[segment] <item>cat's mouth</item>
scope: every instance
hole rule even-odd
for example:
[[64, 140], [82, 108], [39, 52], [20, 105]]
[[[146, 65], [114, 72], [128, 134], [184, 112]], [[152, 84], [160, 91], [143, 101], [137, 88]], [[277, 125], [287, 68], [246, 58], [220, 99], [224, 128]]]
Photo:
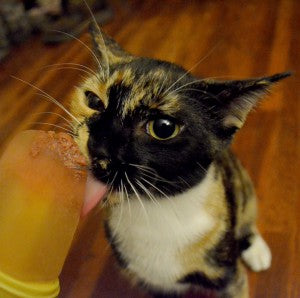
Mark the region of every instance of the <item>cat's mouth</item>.
[[111, 203], [114, 202], [113, 198], [116, 193], [120, 193], [120, 190], [126, 189], [126, 194], [131, 193], [130, 183], [132, 186], [134, 183], [134, 175], [138, 169], [124, 162], [116, 162], [112, 163], [111, 161], [107, 164], [101, 163], [98, 158], [91, 158], [89, 170], [87, 177], [87, 180], [85, 193], [84, 202], [81, 214], [83, 216], [85, 216], [102, 201], [108, 199]]
[[88, 214], [101, 200], [105, 198], [106, 195], [108, 190], [108, 186], [100, 181], [95, 179], [91, 173], [89, 173], [87, 178], [86, 189], [85, 193], [84, 202], [81, 215], [84, 216]]

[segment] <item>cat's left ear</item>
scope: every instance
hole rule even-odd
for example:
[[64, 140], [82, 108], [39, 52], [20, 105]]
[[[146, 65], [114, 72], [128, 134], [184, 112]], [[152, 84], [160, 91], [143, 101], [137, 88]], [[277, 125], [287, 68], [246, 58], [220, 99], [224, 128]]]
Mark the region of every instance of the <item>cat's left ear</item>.
[[270, 88], [274, 83], [291, 75], [291, 72], [285, 72], [266, 77], [253, 79], [228, 81], [221, 82], [213, 81], [203, 82], [202, 88], [209, 98], [204, 101], [208, 109], [212, 114], [213, 117], [218, 120], [219, 129], [221, 133], [224, 133], [224, 136], [231, 137], [234, 133], [236, 131], [242, 127], [248, 114], [264, 94], [268, 92]]
[[133, 56], [128, 53], [119, 46], [119, 44], [101, 30], [97, 23], [93, 19], [89, 26], [89, 31], [91, 35], [92, 39], [93, 47], [93, 51], [97, 58], [97, 63], [100, 71], [103, 75], [105, 79], [109, 77], [109, 73], [110, 65], [124, 61], [129, 61], [133, 59]]

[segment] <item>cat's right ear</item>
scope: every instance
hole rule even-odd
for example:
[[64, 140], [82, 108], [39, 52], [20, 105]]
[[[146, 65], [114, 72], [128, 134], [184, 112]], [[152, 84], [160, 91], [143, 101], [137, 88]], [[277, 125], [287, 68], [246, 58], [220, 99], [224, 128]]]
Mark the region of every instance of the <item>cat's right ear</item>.
[[131, 60], [133, 57], [119, 46], [116, 41], [115, 41], [101, 30], [97, 23], [93, 19], [89, 25], [89, 31], [92, 37], [93, 49], [94, 53], [97, 58], [97, 63], [99, 67], [99, 71], [103, 74], [105, 80], [109, 77], [109, 73], [110, 65], [114, 64], [119, 63], [126, 60], [127, 61]]
[[200, 82], [202, 92], [208, 98], [202, 101], [207, 108], [207, 112], [211, 115], [213, 119], [217, 120], [217, 128], [220, 135], [229, 141], [231, 140], [235, 132], [242, 127], [248, 114], [253, 108], [264, 94], [268, 92], [273, 84], [291, 75], [290, 71], [272, 75], [272, 76], [253, 79], [217, 82], [217, 81]]

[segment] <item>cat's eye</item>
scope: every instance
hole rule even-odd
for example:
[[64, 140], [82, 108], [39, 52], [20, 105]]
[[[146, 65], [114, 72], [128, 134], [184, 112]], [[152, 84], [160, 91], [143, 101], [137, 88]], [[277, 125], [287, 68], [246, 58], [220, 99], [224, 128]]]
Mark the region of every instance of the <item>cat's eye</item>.
[[91, 91], [86, 91], [85, 94], [87, 102], [88, 107], [94, 110], [100, 111], [104, 109], [104, 106], [102, 101], [96, 94]]
[[147, 129], [147, 133], [153, 137], [154, 138], [160, 140], [166, 140], [174, 138], [179, 133], [180, 129], [179, 125], [177, 124], [174, 121], [167, 119], [160, 118], [162, 119], [158, 119], [152, 120], [148, 122], [146, 127]]

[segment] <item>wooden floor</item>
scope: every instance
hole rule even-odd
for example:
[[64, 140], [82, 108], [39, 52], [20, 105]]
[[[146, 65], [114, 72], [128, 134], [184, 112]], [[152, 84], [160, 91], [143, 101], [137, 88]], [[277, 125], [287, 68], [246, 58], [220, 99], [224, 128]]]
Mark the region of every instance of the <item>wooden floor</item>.
[[[258, 193], [260, 210], [259, 225], [262, 233], [272, 248], [273, 256], [273, 267], [266, 272], [257, 274], [249, 273], [251, 289], [251, 297], [294, 298], [300, 297], [300, 195], [299, 189], [300, 173], [300, 82], [299, 78], [300, 66], [300, 1], [295, 0], [215, 1], [206, 0], [198, 1], [129, 1], [130, 6], [121, 1], [116, 2], [116, 13], [113, 21], [104, 28], [128, 50], [135, 54], [163, 59], [178, 63], [189, 69], [196, 75], [208, 77], [218, 77], [227, 79], [260, 76], [287, 70], [294, 70], [294, 76], [282, 82], [249, 118], [244, 128], [238, 135], [234, 144], [235, 150], [252, 177]], [[9, 75], [14, 75], [43, 89], [64, 104], [68, 105], [70, 93], [74, 87], [81, 79], [81, 72], [73, 69], [57, 70], [44, 67], [56, 63], [79, 63], [92, 66], [91, 54], [78, 41], [72, 41], [56, 47], [45, 47], [37, 36], [26, 44], [14, 49], [6, 61], [0, 65], [0, 152], [11, 136], [20, 130], [31, 127], [38, 128], [33, 122], [46, 122], [54, 124], [63, 124], [56, 114], [39, 114], [49, 112], [64, 114], [59, 109], [39, 95], [37, 91], [14, 79]], [[118, 275], [110, 257], [110, 251], [104, 238], [99, 214], [93, 213], [82, 223], [61, 277], [62, 285], [61, 297], [76, 298], [103, 297], [146, 297], [141, 292], [133, 291]], [[80, 39], [89, 44], [89, 36], [85, 33]], [[196, 68], [192, 67], [203, 58], [203, 60]]]

